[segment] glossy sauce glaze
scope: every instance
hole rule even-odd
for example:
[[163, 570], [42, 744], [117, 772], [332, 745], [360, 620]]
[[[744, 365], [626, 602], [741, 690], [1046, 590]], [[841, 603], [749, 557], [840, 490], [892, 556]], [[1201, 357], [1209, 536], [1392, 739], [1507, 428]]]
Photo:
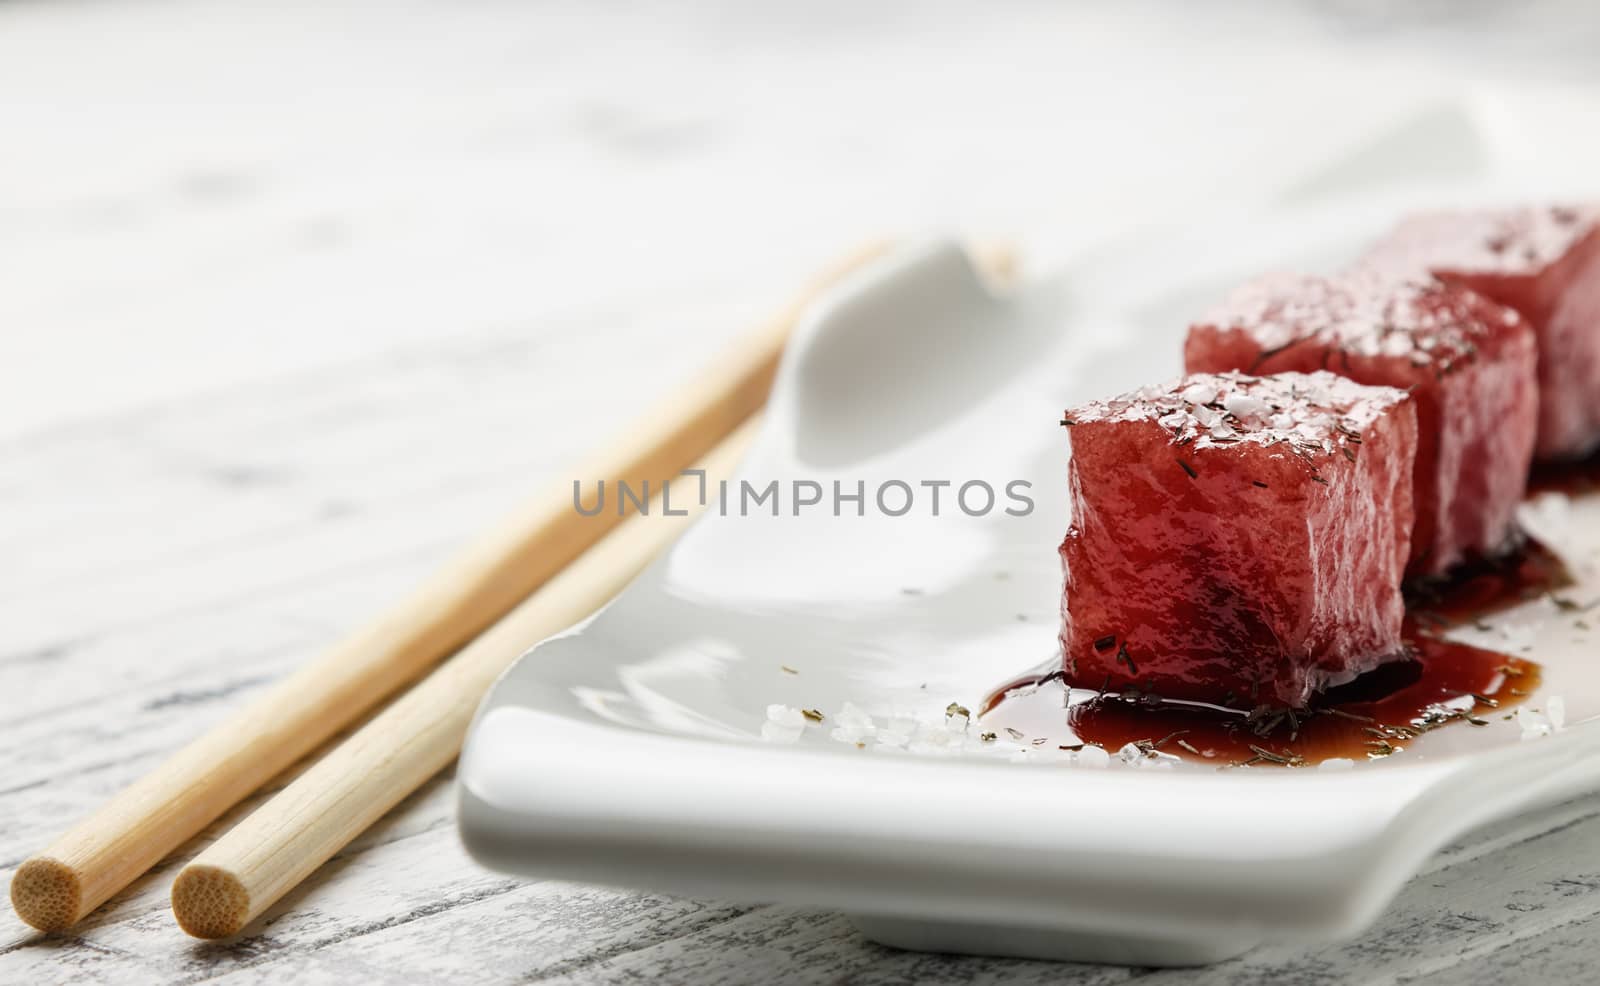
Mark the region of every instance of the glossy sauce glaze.
[[1531, 661], [1429, 636], [1415, 637], [1416, 659], [1384, 665], [1346, 685], [1324, 692], [1308, 711], [1266, 708], [1251, 712], [1100, 695], [1069, 707], [1068, 726], [1083, 740], [1115, 751], [1130, 743], [1166, 754], [1220, 764], [1314, 764], [1330, 758], [1375, 759], [1398, 753], [1426, 731], [1457, 722], [1483, 727], [1498, 710], [1517, 704], [1540, 684], [1540, 667]]
[[1534, 693], [1541, 681], [1541, 666], [1524, 658], [1444, 639], [1438, 635], [1459, 623], [1478, 623], [1498, 610], [1567, 585], [1566, 571], [1552, 554], [1532, 543], [1502, 560], [1478, 564], [1447, 583], [1435, 581], [1412, 586], [1405, 634], [1411, 658], [1384, 666], [1317, 696], [1309, 709], [1296, 711], [1268, 706], [1246, 709], [1164, 700], [1147, 694], [1039, 687], [1061, 681], [1060, 666], [1011, 682], [994, 693], [982, 707], [985, 716], [1004, 703], [1049, 702], [1076, 739], [1062, 748], [1088, 742], [1116, 752], [1131, 743], [1146, 752], [1220, 766], [1297, 766], [1332, 759], [1377, 760], [1399, 753], [1424, 733], [1443, 726], [1479, 728]]

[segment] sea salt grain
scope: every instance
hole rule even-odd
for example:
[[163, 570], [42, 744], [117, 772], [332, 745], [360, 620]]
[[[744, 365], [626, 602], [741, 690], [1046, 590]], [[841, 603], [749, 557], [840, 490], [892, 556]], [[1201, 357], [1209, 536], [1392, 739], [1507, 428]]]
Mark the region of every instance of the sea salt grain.
[[961, 737], [959, 733], [953, 733], [937, 727], [923, 726], [914, 736], [911, 745], [914, 749], [920, 747], [944, 750], [952, 747], [959, 748]]
[[764, 741], [776, 744], [791, 744], [796, 743], [804, 732], [805, 725], [791, 726], [772, 720], [762, 723], [761, 736]]
[[962, 739], [961, 748], [963, 752], [971, 755], [992, 756], [1009, 748], [993, 739], [985, 740], [982, 735], [968, 734]]
[[1436, 704], [1441, 708], [1452, 712], [1465, 713], [1473, 712], [1477, 704], [1477, 699], [1471, 695], [1464, 695]]
[[[942, 709], [896, 706], [885, 716], [875, 717], [853, 703], [845, 702], [838, 710], [827, 713], [828, 735], [832, 740], [880, 754], [906, 754], [928, 757], [976, 757], [1020, 763], [1065, 765], [1080, 764], [1092, 768], [1106, 768], [1113, 758], [1103, 747], [1063, 748], [1058, 741], [1040, 737], [1029, 737], [1013, 730], [975, 726], [969, 716], [950, 712], [951, 708], [962, 709], [957, 702]], [[797, 743], [814, 722], [806, 718], [802, 709], [780, 704], [767, 706], [767, 719], [761, 731], [763, 739], [773, 744]], [[1137, 768], [1172, 768], [1178, 758], [1129, 744], [1116, 755]]]
[[835, 721], [842, 726], [870, 728], [874, 725], [873, 717], [851, 702], [845, 701], [835, 716]]
[[1534, 710], [1523, 707], [1515, 710], [1515, 721], [1521, 728], [1521, 740], [1526, 741], [1541, 738], [1551, 735], [1554, 731], [1552, 724], [1545, 716]]
[[834, 728], [829, 734], [832, 739], [839, 742], [851, 745], [862, 743], [874, 737], [874, 731], [869, 729], [865, 730], [848, 727], [840, 726]]
[[768, 721], [777, 725], [787, 728], [803, 729], [806, 723], [804, 715], [800, 709], [780, 704], [772, 704], [767, 706], [766, 712]]
[[903, 735], [909, 737], [916, 732], [920, 724], [918, 715], [914, 709], [903, 707], [896, 707], [881, 728], [895, 734]]
[[858, 745], [875, 738], [878, 731], [872, 716], [848, 700], [832, 718], [835, 725], [829, 736], [836, 741], [852, 745]]
[[1111, 761], [1111, 756], [1103, 747], [1092, 745], [1087, 745], [1077, 752], [1076, 760], [1079, 765], [1092, 768], [1105, 768], [1109, 766]]
[[1227, 412], [1247, 422], [1266, 415], [1272, 409], [1265, 401], [1242, 394], [1235, 393], [1227, 396], [1224, 400], [1224, 406]]
[[875, 735], [878, 743], [878, 748], [904, 748], [912, 737], [908, 734], [885, 728], [877, 731]]

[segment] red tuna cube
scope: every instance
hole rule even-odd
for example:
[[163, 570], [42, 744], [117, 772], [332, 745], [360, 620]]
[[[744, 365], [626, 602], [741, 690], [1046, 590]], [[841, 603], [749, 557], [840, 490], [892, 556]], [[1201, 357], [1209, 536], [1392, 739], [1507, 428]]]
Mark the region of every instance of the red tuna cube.
[[1065, 572], [1062, 639], [1065, 678], [1074, 685], [1249, 708], [1264, 703], [1303, 708], [1314, 693], [1403, 656], [1401, 583], [1412, 529], [1411, 495], [1417, 424], [1412, 404], [1401, 390], [1364, 386], [1328, 372], [1257, 377], [1240, 374], [1198, 375], [1068, 410], [1072, 521], [1060, 550]]
[[1461, 284], [1521, 312], [1535, 328], [1539, 352], [1538, 375], [1541, 395], [1536, 456], [1544, 460], [1576, 459], [1600, 447], [1600, 206], [1577, 208], [1531, 208], [1423, 214], [1404, 221], [1362, 259], [1362, 266], [1391, 273], [1430, 272], [1452, 283]]
[[1418, 443], [1413, 495], [1415, 515], [1409, 571], [1411, 575], [1440, 574], [1465, 559], [1503, 554], [1520, 540], [1514, 514], [1526, 491], [1538, 417], [1535, 340], [1531, 328], [1517, 313], [1467, 289], [1433, 280], [1395, 280], [1370, 275], [1336, 279], [1276, 274], [1241, 288], [1218, 310], [1190, 328], [1184, 349], [1189, 373], [1234, 370], [1262, 373], [1327, 369], [1365, 384], [1409, 389], [1417, 409]]

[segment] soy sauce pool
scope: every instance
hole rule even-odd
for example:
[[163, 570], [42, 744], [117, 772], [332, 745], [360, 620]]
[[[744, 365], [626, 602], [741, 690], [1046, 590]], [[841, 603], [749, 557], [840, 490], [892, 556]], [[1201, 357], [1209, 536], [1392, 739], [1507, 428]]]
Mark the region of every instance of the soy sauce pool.
[[1214, 765], [1294, 766], [1332, 759], [1373, 760], [1400, 754], [1424, 734], [1438, 728], [1483, 728], [1536, 692], [1543, 672], [1539, 664], [1518, 656], [1444, 639], [1438, 635], [1456, 624], [1478, 624], [1501, 609], [1563, 588], [1569, 582], [1566, 570], [1554, 555], [1533, 543], [1511, 556], [1472, 567], [1448, 582], [1411, 587], [1405, 636], [1413, 658], [1378, 668], [1348, 684], [1323, 692], [1309, 710], [1263, 709], [1252, 711], [1055, 686], [1063, 676], [1053, 668], [1011, 683], [994, 693], [982, 708], [985, 717], [1004, 702], [1008, 713], [1068, 727], [1072, 735], [1062, 750], [1087, 742], [1115, 752], [1131, 743], [1146, 751]]
[[1278, 710], [1250, 713], [1184, 703], [1149, 703], [1102, 695], [1070, 705], [1066, 723], [1081, 740], [1115, 751], [1130, 743], [1163, 753], [1223, 765], [1295, 765], [1332, 759], [1375, 760], [1401, 752], [1424, 733], [1443, 726], [1483, 727], [1531, 694], [1540, 684], [1541, 668], [1532, 661], [1433, 637], [1415, 638], [1416, 659], [1386, 666], [1321, 696], [1319, 703], [1304, 711]]
[[1600, 451], [1576, 462], [1537, 465], [1531, 473], [1528, 492], [1530, 496], [1545, 492], [1561, 492], [1575, 497], [1600, 491]]
[[1495, 612], [1544, 595], [1556, 593], [1572, 584], [1566, 566], [1555, 554], [1535, 542], [1529, 542], [1519, 550], [1503, 558], [1473, 563], [1447, 582], [1422, 581], [1407, 587], [1408, 621], [1414, 626], [1441, 631], [1459, 623], [1480, 623]]

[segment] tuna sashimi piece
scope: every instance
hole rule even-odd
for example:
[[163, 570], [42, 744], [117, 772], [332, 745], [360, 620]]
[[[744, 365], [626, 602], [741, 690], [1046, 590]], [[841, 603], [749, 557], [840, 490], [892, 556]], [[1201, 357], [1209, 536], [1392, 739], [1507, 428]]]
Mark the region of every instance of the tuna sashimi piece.
[[1258, 373], [1327, 369], [1362, 383], [1410, 390], [1416, 406], [1418, 441], [1413, 496], [1415, 514], [1409, 575], [1437, 575], [1466, 559], [1502, 555], [1519, 541], [1514, 513], [1525, 494], [1534, 447], [1538, 410], [1534, 332], [1516, 312], [1469, 290], [1429, 278], [1418, 280], [1356, 275], [1336, 279], [1275, 274], [1238, 290], [1221, 308], [1190, 328], [1184, 349], [1188, 372], [1244, 371]]
[[1537, 335], [1540, 396], [1537, 457], [1546, 461], [1581, 457], [1600, 446], [1600, 206], [1576, 208], [1548, 207], [1423, 214], [1404, 221], [1364, 257], [1360, 265], [1392, 275], [1428, 271], [1450, 282], [1460, 284], [1521, 312], [1533, 326]]
[[1071, 522], [1061, 550], [1065, 574], [1062, 639], [1065, 677], [1074, 685], [1249, 708], [1263, 703], [1303, 708], [1314, 693], [1403, 656], [1401, 583], [1412, 529], [1411, 493], [1417, 426], [1412, 402], [1398, 389], [1364, 386], [1328, 372], [1257, 377], [1241, 374], [1197, 375], [1069, 410]]

